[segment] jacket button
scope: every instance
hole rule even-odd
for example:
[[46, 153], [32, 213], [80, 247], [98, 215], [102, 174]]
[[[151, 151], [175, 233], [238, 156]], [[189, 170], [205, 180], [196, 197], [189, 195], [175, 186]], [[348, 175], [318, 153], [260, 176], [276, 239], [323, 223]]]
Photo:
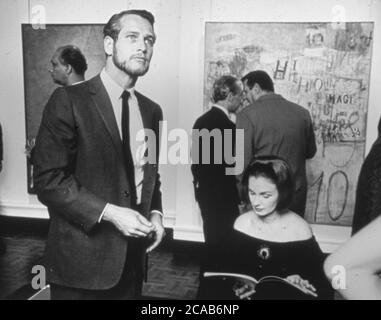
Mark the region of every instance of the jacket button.
[[124, 191], [123, 195], [126, 197], [129, 197], [130, 195], [131, 194], [127, 191]]

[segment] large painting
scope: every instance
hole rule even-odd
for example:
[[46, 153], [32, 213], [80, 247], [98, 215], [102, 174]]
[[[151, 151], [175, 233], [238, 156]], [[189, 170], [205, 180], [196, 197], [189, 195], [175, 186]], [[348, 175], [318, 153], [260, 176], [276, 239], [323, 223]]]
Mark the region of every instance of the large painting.
[[44, 29], [37, 29], [29, 24], [22, 24], [22, 32], [24, 67], [25, 105], [26, 123], [26, 151], [27, 157], [28, 193], [34, 193], [33, 182], [33, 167], [30, 161], [30, 152], [32, 151], [41, 120], [43, 110], [51, 94], [57, 86], [53, 82], [49, 72], [51, 58], [57, 48], [64, 45], [71, 44], [79, 47], [86, 58], [88, 66], [85, 76], [87, 80], [97, 74], [101, 69], [104, 64], [105, 57], [103, 47], [103, 25], [97, 24], [91, 25], [87, 24], [73, 25], [59, 25], [47, 24]]
[[208, 105], [212, 85], [215, 79], [224, 74], [230, 74], [240, 77], [250, 71], [261, 69], [267, 71], [274, 80], [276, 92], [307, 109], [311, 114], [318, 146], [318, 151], [314, 159], [308, 162], [308, 178], [309, 184], [306, 217], [310, 223], [350, 226], [352, 224], [357, 180], [360, 168], [364, 158], [371, 62], [373, 35], [373, 23], [363, 22], [352, 22], [341, 25], [326, 23], [207, 23], [205, 39], [205, 73], [204, 102]]

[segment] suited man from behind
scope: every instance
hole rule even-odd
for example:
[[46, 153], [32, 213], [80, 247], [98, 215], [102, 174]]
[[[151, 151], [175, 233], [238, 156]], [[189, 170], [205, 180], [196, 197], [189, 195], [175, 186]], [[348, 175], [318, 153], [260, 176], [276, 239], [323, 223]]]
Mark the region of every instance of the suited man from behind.
[[[226, 169], [233, 166], [225, 157], [225, 147], [230, 144], [231, 149], [226, 151], [234, 156], [235, 144], [235, 124], [229, 119], [230, 113], [235, 113], [240, 105], [242, 96], [242, 88], [239, 80], [232, 76], [226, 75], [216, 80], [213, 86], [213, 105], [210, 110], [197, 119], [193, 127], [193, 141], [192, 154], [194, 162], [191, 167], [194, 180], [195, 195], [199, 205], [202, 217], [205, 242], [205, 254], [202, 269], [211, 270], [219, 269], [218, 263], [219, 251], [224, 249], [224, 241], [232, 230], [234, 221], [239, 213], [238, 204], [239, 200], [235, 176], [226, 174]], [[218, 138], [210, 138], [210, 145], [205, 145], [206, 141], [202, 136], [203, 131], [212, 137], [214, 132], [221, 136], [220, 145], [216, 146]], [[210, 163], [204, 163], [203, 158], [205, 151], [210, 153]]]
[[[2, 130], [1, 123], [0, 126], [0, 174], [2, 170], [3, 156], [3, 145]], [[5, 247], [6, 249], [4, 242], [3, 244], [1, 237], [0, 239], [0, 253], [1, 255], [4, 251], [5, 253]]]
[[2, 170], [3, 154], [3, 141], [2, 128], [0, 123], [0, 173]]
[[275, 94], [273, 81], [265, 71], [258, 70], [246, 74], [242, 79], [245, 95], [250, 104], [237, 115], [237, 129], [243, 129], [245, 133], [244, 136], [244, 168], [246, 168], [253, 157], [269, 155], [275, 155], [285, 160], [290, 166], [294, 175], [295, 183], [295, 193], [290, 209], [303, 217], [305, 212], [307, 191], [306, 164], [306, 159], [312, 158], [317, 151], [312, 121], [309, 112], [304, 108], [283, 98], [280, 94]]
[[153, 14], [144, 10], [127, 10], [112, 16], [104, 28], [104, 48], [106, 56], [106, 65], [100, 74], [86, 82], [56, 89], [45, 107], [35, 149], [34, 160], [35, 168], [34, 181], [39, 200], [47, 206], [51, 220], [45, 255], [45, 264], [48, 280], [51, 284], [52, 299], [133, 299], [140, 296], [145, 252], [153, 250], [163, 239], [162, 210], [158, 164], [158, 150], [154, 161], [141, 161], [135, 157], [135, 132], [143, 128], [153, 130], [157, 139], [147, 141], [147, 152], [159, 145], [159, 123], [162, 119], [162, 111], [158, 105], [133, 89], [137, 79], [148, 71], [155, 41]]
[[381, 215], [381, 118], [378, 125], [378, 136], [376, 140], [373, 144], [361, 167], [357, 185], [355, 207], [352, 228], [352, 236], [356, 233], [380, 215]]

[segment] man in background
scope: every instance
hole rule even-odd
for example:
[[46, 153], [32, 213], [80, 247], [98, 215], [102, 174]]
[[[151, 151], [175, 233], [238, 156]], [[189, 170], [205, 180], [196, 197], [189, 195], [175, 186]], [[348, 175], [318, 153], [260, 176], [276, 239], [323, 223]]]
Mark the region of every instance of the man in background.
[[2, 128], [0, 123], [0, 174], [2, 170], [3, 154], [3, 141]]
[[304, 108], [283, 98], [281, 95], [274, 93], [274, 85], [272, 80], [266, 72], [260, 70], [247, 73], [242, 79], [245, 95], [250, 105], [243, 109], [237, 116], [237, 129], [244, 129], [244, 169], [248, 166], [252, 158], [256, 156], [275, 155], [280, 157], [287, 161], [293, 171], [295, 182], [295, 193], [290, 209], [303, 217], [305, 213], [307, 189], [306, 166], [306, 159], [312, 158], [315, 154], [317, 149], [315, 139], [312, 121], [309, 112]]
[[[68, 86], [78, 84], [85, 80], [84, 74], [87, 69], [87, 64], [86, 59], [82, 53], [79, 48], [73, 45], [67, 45], [58, 48], [54, 54], [51, 59], [51, 67], [49, 70], [51, 76], [54, 82], [55, 83], [62, 86]], [[27, 147], [27, 152], [28, 160], [31, 166], [31, 172], [33, 169], [34, 140], [31, 145]], [[33, 187], [33, 177], [31, 177], [31, 183]]]
[[[0, 123], [0, 174], [2, 170], [3, 156], [3, 141], [2, 128]], [[3, 242], [1, 238], [0, 239], [0, 254], [4, 253], [6, 248], [4, 243]]]
[[[148, 72], [156, 38], [154, 31], [154, 16], [146, 10], [128, 10], [113, 15], [104, 28], [104, 48], [106, 56], [106, 65], [98, 76], [76, 85], [61, 87], [56, 89], [45, 108], [34, 151], [34, 175], [35, 189], [40, 201], [48, 207], [50, 218], [50, 226], [45, 255], [45, 265], [53, 299], [135, 299], [140, 296], [144, 271], [145, 254], [158, 246], [164, 235], [162, 220], [162, 204], [158, 169], [159, 123], [162, 119], [161, 107], [134, 89], [137, 79]], [[149, 139], [146, 146], [149, 155], [154, 148], [155, 159], [144, 159], [145, 152], [138, 153], [136, 149], [136, 134], [144, 129], [152, 131], [157, 139]]]
[[372, 146], [371, 150], [366, 157], [360, 171], [357, 187], [355, 207], [352, 229], [352, 235], [356, 233], [380, 215], [381, 215], [381, 118], [378, 125], [378, 137]]
[[[194, 180], [194, 187], [196, 199], [200, 207], [203, 224], [205, 243], [204, 257], [201, 268], [201, 273], [205, 270], [218, 270], [220, 253], [226, 248], [225, 244], [228, 234], [232, 231], [234, 222], [239, 214], [239, 199], [235, 175], [227, 175], [226, 169], [235, 165], [226, 158], [226, 153], [234, 157], [235, 147], [235, 125], [230, 119], [230, 115], [236, 112], [241, 103], [242, 89], [240, 81], [232, 76], [226, 75], [216, 80], [213, 86], [213, 105], [210, 110], [197, 119], [193, 127], [192, 158], [194, 162], [191, 167]], [[209, 153], [210, 161], [204, 162], [205, 153]], [[199, 292], [199, 298], [203, 296], [202, 287]]]
[[64, 86], [68, 86], [79, 83], [85, 80], [84, 76], [87, 69], [87, 65], [86, 60], [84, 56], [78, 47], [71, 45], [67, 45], [58, 48], [51, 59], [51, 68], [49, 71], [54, 82], [59, 85]]

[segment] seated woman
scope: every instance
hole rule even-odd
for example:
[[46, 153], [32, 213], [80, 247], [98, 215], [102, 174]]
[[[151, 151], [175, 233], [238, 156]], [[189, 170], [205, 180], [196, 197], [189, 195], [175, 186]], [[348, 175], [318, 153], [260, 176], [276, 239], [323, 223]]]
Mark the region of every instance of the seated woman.
[[[265, 295], [261, 298], [272, 299], [314, 298], [323, 299], [332, 298], [333, 292], [328, 281], [325, 277], [323, 267], [324, 255], [314, 237], [308, 223], [295, 213], [287, 209], [292, 199], [294, 187], [291, 172], [287, 163], [283, 160], [274, 156], [255, 158], [244, 172], [242, 183], [243, 189], [251, 204], [252, 210], [243, 214], [236, 219], [230, 242], [231, 247], [228, 256], [224, 258], [229, 264], [225, 271], [243, 274], [259, 279], [265, 276], [277, 276], [287, 280], [300, 288], [294, 296], [286, 295], [282, 296], [280, 290], [274, 289], [270, 296]], [[235, 295], [241, 299], [258, 299], [254, 286], [247, 282], [235, 290]]]

